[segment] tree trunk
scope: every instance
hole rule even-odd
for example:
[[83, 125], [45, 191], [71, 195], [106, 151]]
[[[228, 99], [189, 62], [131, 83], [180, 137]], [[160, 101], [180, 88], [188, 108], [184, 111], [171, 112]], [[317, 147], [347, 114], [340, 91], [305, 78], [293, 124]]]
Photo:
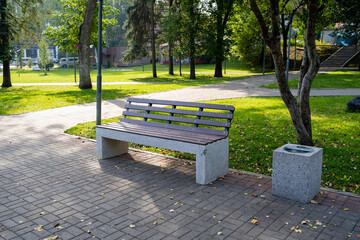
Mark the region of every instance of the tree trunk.
[[[217, 35], [216, 44], [216, 53], [215, 72], [214, 77], [223, 77], [222, 72], [222, 64], [224, 52], [223, 42], [224, 28], [222, 25], [222, 17], [219, 13], [218, 15], [217, 20], [217, 32], [216, 37]], [[220, 20], [220, 24], [219, 22]]]
[[190, 0], [190, 23], [191, 23], [190, 30], [189, 38], [190, 42], [190, 50], [189, 54], [190, 62], [190, 79], [196, 79], [195, 70], [195, 24], [195, 20], [194, 5], [193, 0]]
[[225, 28], [231, 12], [233, 8], [232, 9], [233, 4], [233, 0], [217, 0], [216, 3], [218, 8], [216, 14], [216, 45], [216, 49], [215, 53], [216, 55], [215, 72], [214, 77], [223, 77], [222, 72], [222, 62], [224, 58], [224, 40], [223, 40], [225, 32]]
[[[90, 39], [92, 27], [94, 16], [96, 10], [97, 2], [96, 0], [88, 0], [87, 3], [85, 12], [84, 21], [80, 28], [80, 36], [79, 41], [80, 39], [79, 62], [79, 78], [80, 76], [79, 84], [80, 89], [87, 89], [92, 88], [90, 73]], [[98, 54], [101, 56], [101, 53]]]
[[173, 60], [173, 48], [172, 44], [169, 44], [169, 73], [170, 75], [174, 75]]
[[223, 1], [217, 1], [217, 6], [218, 8], [216, 14], [216, 30], [217, 28], [216, 35], [216, 48], [215, 55], [216, 60], [215, 65], [215, 72], [214, 77], [223, 77], [222, 72], [222, 63], [224, 51], [223, 48], [223, 38], [224, 32], [223, 19], [222, 15], [224, 10]]
[[[173, 44], [174, 46], [173, 42], [170, 42], [168, 43], [169, 47], [169, 73], [170, 75], [174, 75], [173, 60]], [[173, 1], [174, 0], [170, 0], [169, 2], [170, 14], [172, 13]]]
[[155, 40], [155, 21], [154, 10], [155, 0], [151, 0], [151, 44], [152, 60], [152, 64], [153, 78], [157, 78], [156, 65], [156, 57]]
[[7, 0], [1, 0], [0, 3], [1, 24], [0, 27], [1, 27], [0, 31], [1, 41], [0, 39], [1, 46], [0, 53], [1, 59], [3, 63], [3, 80], [2, 87], [10, 87], [12, 86], [11, 82], [10, 67], [10, 60], [11, 58], [9, 50], [9, 35], [10, 33], [9, 24], [6, 18], [7, 16], [6, 12], [8, 11], [7, 6]]
[[8, 60], [3, 60], [3, 80], [2, 87], [10, 87], [12, 86], [11, 82], [10, 67], [10, 61]]
[[307, 5], [308, 13], [307, 24], [305, 38], [305, 53], [301, 68], [298, 90], [298, 102], [292, 94], [286, 81], [285, 68], [285, 62], [282, 54], [280, 41], [279, 10], [279, 2], [276, 0], [270, 0], [271, 10], [271, 18], [272, 32], [271, 37], [268, 31], [268, 27], [257, 5], [256, 0], [250, 0], [251, 8], [258, 20], [263, 37], [271, 52], [275, 67], [275, 71], [280, 92], [282, 98], [289, 111], [300, 144], [312, 146], [314, 145], [312, 138], [310, 106], [309, 101], [311, 84], [317, 73], [320, 65], [319, 58], [316, 51], [315, 38], [315, 26], [318, 10], [318, 0], [309, 0]]

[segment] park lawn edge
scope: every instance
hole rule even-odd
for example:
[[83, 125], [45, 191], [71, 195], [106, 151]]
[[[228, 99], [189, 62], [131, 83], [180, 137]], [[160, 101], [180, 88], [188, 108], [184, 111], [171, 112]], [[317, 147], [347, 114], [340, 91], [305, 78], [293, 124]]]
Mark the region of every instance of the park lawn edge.
[[[323, 74], [318, 74], [314, 80], [312, 84], [312, 89], [339, 89], [356, 88], [360, 88], [360, 71], [353, 69], [342, 69], [334, 71]], [[292, 89], [298, 89], [298, 79], [293, 79], [288, 82], [289, 88]], [[273, 84], [268, 84], [260, 86], [260, 88], [278, 89], [278, 83], [271, 83]]]

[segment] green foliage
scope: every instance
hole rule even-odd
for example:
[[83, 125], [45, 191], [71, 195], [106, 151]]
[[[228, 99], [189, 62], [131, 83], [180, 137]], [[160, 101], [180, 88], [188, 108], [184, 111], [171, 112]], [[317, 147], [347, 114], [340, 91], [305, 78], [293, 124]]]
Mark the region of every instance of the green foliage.
[[[252, 65], [260, 65], [264, 43], [262, 39], [260, 29], [256, 18], [254, 14], [253, 15], [248, 5], [241, 4], [243, 5], [236, 5], [234, 11], [235, 9], [235, 15], [231, 18], [230, 25], [232, 29], [232, 34], [231, 38], [234, 43], [230, 50], [232, 55], [237, 57], [241, 60]], [[267, 54], [268, 56], [271, 54]]]
[[[297, 139], [286, 107], [280, 98], [240, 98], [234, 99], [211, 101], [206, 102], [221, 104], [230, 104], [235, 106], [235, 111], [229, 136], [229, 166], [236, 169], [249, 171], [267, 175], [272, 175], [272, 151], [277, 148], [289, 142], [296, 143]], [[315, 145], [324, 149], [323, 162], [322, 185], [355, 193], [360, 193], [360, 172], [358, 168], [360, 164], [360, 149], [358, 145], [360, 138], [359, 114], [344, 112], [345, 103], [353, 97], [351, 95], [346, 97], [311, 97], [313, 125]], [[64, 132], [95, 139], [95, 122], [87, 122], [73, 127]], [[173, 156], [195, 160], [193, 155], [131, 144], [130, 146]], [[104, 120], [105, 123], [118, 121], [119, 117]]]
[[38, 46], [39, 48], [39, 67], [45, 71], [45, 75], [46, 75], [47, 67], [47, 65], [51, 63], [51, 58], [49, 48], [49, 46], [44, 36], [43, 37], [42, 35], [41, 40]]
[[[61, 2], [63, 10], [54, 12], [54, 16], [59, 24], [58, 26], [49, 26], [46, 31], [46, 36], [55, 41], [55, 45], [59, 45], [62, 50], [69, 52], [77, 52], [75, 44], [79, 43], [80, 29], [84, 19], [87, 0], [62, 0]], [[118, 14], [118, 10], [108, 5], [106, 0], [103, 9], [103, 30], [105, 30], [111, 26], [117, 23], [116, 19], [108, 17], [112, 15]], [[90, 38], [91, 45], [97, 46], [97, 41], [98, 15], [96, 12], [93, 20], [92, 31]]]
[[0, 23], [0, 60], [11, 60], [12, 58], [10, 51], [13, 48], [10, 44], [10, 42], [18, 42], [20, 41], [25, 44], [31, 44], [37, 41], [36, 34], [39, 28], [39, 16], [37, 7], [43, 1], [39, 0], [20, 0], [14, 1], [2, 0], [0, 3], [0, 16], [1, 14]]
[[[131, 62], [146, 56], [150, 56], [150, 50], [148, 47], [151, 41], [151, 0], [136, 0], [132, 6], [127, 9], [128, 18], [126, 22], [124, 27], [126, 30], [126, 37], [129, 47], [124, 53], [123, 62]], [[157, 1], [155, 1], [156, 4], [154, 12], [154, 18], [155, 24], [159, 23], [160, 19], [162, 15], [163, 6]], [[158, 37], [155, 31], [155, 40]]]

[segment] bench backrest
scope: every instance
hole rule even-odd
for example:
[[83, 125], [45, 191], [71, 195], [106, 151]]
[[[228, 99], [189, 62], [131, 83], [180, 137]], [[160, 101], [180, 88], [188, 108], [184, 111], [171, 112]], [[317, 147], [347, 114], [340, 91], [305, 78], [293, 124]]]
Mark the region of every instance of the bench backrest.
[[[201, 103], [174, 101], [150, 99], [128, 98], [128, 104], [124, 107], [127, 109], [123, 113], [124, 117], [120, 121], [137, 124], [183, 130], [216, 135], [227, 136], [231, 125], [231, 122], [235, 108], [230, 105], [225, 105]], [[208, 109], [213, 110], [219, 110], [216, 112], [203, 111]], [[186, 125], [171, 124], [174, 122], [181, 123], [185, 123]], [[131, 119], [131, 117], [142, 118], [142, 120]], [[195, 108], [198, 110], [188, 109], [185, 108]], [[173, 106], [170, 108], [165, 108], [165, 106]], [[145, 113], [139, 112], [140, 111], [145, 111]], [[157, 113], [163, 113], [161, 114], [155, 114]], [[207, 118], [206, 120], [201, 118]]]

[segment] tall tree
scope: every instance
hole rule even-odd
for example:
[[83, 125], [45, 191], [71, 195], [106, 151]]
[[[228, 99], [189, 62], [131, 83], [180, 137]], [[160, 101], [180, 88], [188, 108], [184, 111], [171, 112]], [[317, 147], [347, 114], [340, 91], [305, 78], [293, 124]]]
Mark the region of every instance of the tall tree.
[[26, 35], [31, 35], [33, 32], [33, 28], [29, 28], [29, 26], [33, 26], [37, 24], [38, 20], [38, 13], [37, 8], [41, 1], [42, 0], [18, 0], [16, 1], [0, 0], [0, 59], [3, 63], [3, 80], [2, 87], [11, 87], [10, 62], [12, 58], [11, 51], [12, 47], [11, 47], [10, 43], [20, 35], [22, 30], [26, 30], [28, 34]]
[[160, 5], [155, 6], [156, 0], [137, 0], [133, 6], [129, 7], [127, 11], [128, 19], [125, 24], [125, 29], [127, 30], [126, 37], [130, 46], [128, 50], [125, 51], [123, 60], [126, 62], [134, 61], [144, 56], [148, 56], [148, 44], [150, 43], [150, 48], [152, 59], [152, 63], [153, 77], [156, 78], [157, 77], [156, 68], [156, 42], [157, 34], [155, 31], [155, 26], [159, 21], [161, 14], [162, 6]]
[[319, 58], [316, 50], [315, 39], [316, 22], [319, 11], [322, 7], [319, 2], [319, 0], [308, 0], [306, 6], [308, 12], [306, 24], [306, 30], [304, 42], [304, 56], [302, 62], [298, 84], [298, 101], [291, 92], [286, 80], [285, 69], [286, 69], [284, 61], [282, 57], [280, 31], [280, 11], [279, 0], [270, 0], [269, 2], [271, 25], [267, 25], [262, 12], [259, 7], [257, 0], [250, 0], [250, 6], [257, 19], [264, 39], [271, 52], [275, 67], [275, 72], [281, 96], [290, 113], [292, 121], [296, 131], [298, 139], [300, 144], [312, 146], [314, 145], [312, 137], [310, 105], [309, 98], [311, 85], [318, 71], [320, 64]]
[[42, 36], [38, 46], [39, 48], [39, 67], [43, 69], [45, 73], [46, 76], [47, 74], [47, 65], [51, 63], [51, 58], [49, 50], [49, 46], [44, 36]]
[[216, 31], [215, 40], [216, 38], [215, 56], [216, 60], [215, 65], [215, 72], [214, 77], [222, 77], [222, 62], [224, 58], [224, 41], [225, 31], [226, 25], [233, 10], [233, 6], [234, 0], [214, 0], [216, 4], [216, 8], [214, 12], [216, 19]]
[[[62, 5], [63, 11], [54, 11], [54, 15], [57, 19], [58, 26], [49, 26], [46, 31], [46, 34], [49, 38], [54, 40], [56, 45], [60, 46], [60, 48], [68, 52], [79, 53], [79, 57], [80, 63], [79, 67], [80, 79], [79, 87], [83, 89], [92, 88], [90, 74], [90, 44], [96, 46], [97, 46], [97, 24], [98, 20], [97, 13], [98, 9], [96, 0], [62, 0]], [[107, 17], [119, 12], [111, 6], [107, 5], [105, 0], [104, 7], [102, 24], [105, 31], [110, 26], [116, 24], [116, 19]]]
[[[92, 88], [90, 73], [90, 51], [91, 33], [93, 29], [94, 16], [96, 11], [97, 4], [97, 0], [87, 0], [83, 22], [80, 27], [79, 40], [80, 45], [79, 52], [79, 73], [80, 79], [79, 86], [81, 89], [85, 89]], [[102, 53], [99, 53], [100, 58]]]
[[179, 41], [181, 37], [181, 20], [180, 3], [178, 2], [173, 3], [175, 2], [173, 0], [169, 0], [168, 9], [166, 9], [164, 16], [161, 22], [160, 23], [161, 32], [163, 39], [163, 41], [167, 43], [168, 45], [168, 51], [169, 65], [168, 72], [171, 76], [172, 75], [174, 74], [173, 65], [173, 59], [176, 47], [177, 46], [179, 45]]

